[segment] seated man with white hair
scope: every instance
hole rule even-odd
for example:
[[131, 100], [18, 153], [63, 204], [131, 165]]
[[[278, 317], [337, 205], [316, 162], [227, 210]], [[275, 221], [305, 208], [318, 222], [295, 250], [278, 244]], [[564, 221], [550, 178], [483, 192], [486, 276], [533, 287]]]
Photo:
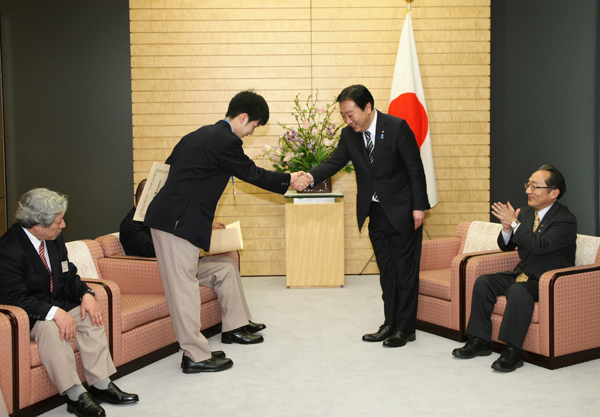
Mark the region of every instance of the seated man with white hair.
[[[110, 354], [100, 306], [95, 299], [95, 294], [80, 278], [74, 265], [69, 261], [67, 250], [61, 232], [66, 225], [64, 219], [68, 204], [66, 196], [44, 188], [37, 188], [29, 191], [20, 198], [16, 214], [16, 221], [0, 239], [0, 304], [19, 306], [28, 314], [30, 322], [30, 337], [38, 344], [41, 361], [60, 394], [67, 396], [67, 410], [79, 416], [106, 416], [105, 411], [98, 403], [104, 401], [115, 404], [133, 403], [139, 401], [138, 395], [121, 391], [109, 378], [116, 370]], [[71, 345], [74, 339], [80, 354], [89, 389], [84, 388], [78, 376], [75, 358]]]

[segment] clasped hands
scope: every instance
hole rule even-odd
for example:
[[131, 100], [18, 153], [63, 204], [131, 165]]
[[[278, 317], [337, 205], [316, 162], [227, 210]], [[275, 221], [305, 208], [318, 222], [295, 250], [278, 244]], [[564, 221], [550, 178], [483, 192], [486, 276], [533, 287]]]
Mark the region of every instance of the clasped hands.
[[508, 233], [512, 231], [511, 224], [512, 222], [517, 220], [521, 209], [515, 210], [509, 202], [505, 204], [498, 202], [492, 205], [492, 214], [501, 221], [504, 231]]
[[290, 183], [293, 188], [297, 191], [302, 191], [307, 188], [310, 184], [314, 182], [313, 176], [309, 173], [304, 172], [302, 171], [291, 173], [291, 179]]

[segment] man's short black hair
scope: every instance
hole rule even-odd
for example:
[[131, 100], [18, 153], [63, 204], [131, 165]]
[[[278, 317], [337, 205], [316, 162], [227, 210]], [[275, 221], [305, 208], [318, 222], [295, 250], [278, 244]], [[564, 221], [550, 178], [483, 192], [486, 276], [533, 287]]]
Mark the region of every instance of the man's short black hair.
[[136, 190], [136, 196], [135, 194], [136, 200], [136, 206], [138, 205], [143, 191], [147, 181], [147, 179], [143, 179], [138, 185], [137, 189]]
[[549, 176], [546, 180], [546, 186], [554, 188], [560, 190], [559, 196], [556, 198], [559, 199], [566, 193], [566, 185], [565, 180], [563, 176], [557, 168], [552, 165], [547, 164], [542, 166], [537, 170], [541, 171], [545, 171], [549, 172]]
[[367, 103], [371, 103], [371, 110], [374, 110], [374, 99], [371, 93], [365, 86], [361, 85], [352, 85], [345, 88], [338, 96], [336, 101], [340, 103], [344, 101], [351, 100], [363, 111], [365, 110]]
[[265, 98], [254, 92], [249, 90], [247, 91], [243, 91], [237, 94], [231, 99], [226, 115], [227, 118], [234, 118], [241, 114], [247, 113], [249, 117], [249, 122], [258, 120], [260, 125], [264, 125], [268, 122], [269, 116], [269, 108]]

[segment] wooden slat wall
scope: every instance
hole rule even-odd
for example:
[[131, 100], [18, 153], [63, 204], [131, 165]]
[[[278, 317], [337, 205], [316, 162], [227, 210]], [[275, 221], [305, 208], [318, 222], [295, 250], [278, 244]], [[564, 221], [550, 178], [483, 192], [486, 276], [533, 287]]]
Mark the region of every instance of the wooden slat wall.
[[[407, 3], [401, 0], [268, 0], [130, 0], [134, 153], [134, 177], [136, 184], [146, 177], [153, 161], [164, 161], [181, 137], [202, 125], [214, 123], [224, 116], [230, 98], [240, 90], [251, 88], [263, 95], [270, 105], [271, 115], [269, 123], [244, 140], [245, 151], [262, 167], [270, 168], [269, 161], [261, 157], [263, 144], [275, 145], [281, 130], [277, 122], [290, 123], [294, 97], [300, 92], [303, 99], [318, 89], [321, 103], [330, 102], [346, 86], [357, 83], [365, 84], [374, 93], [376, 108], [387, 111], [394, 65]], [[430, 120], [439, 202], [428, 214], [425, 224], [432, 239], [453, 235], [459, 222], [465, 220], [488, 220], [489, 194], [490, 0], [414, 0], [412, 7], [413, 22]], [[236, 197], [230, 182], [217, 209], [217, 220], [227, 222], [241, 220], [246, 247], [241, 255], [242, 275], [285, 275], [284, 199], [237, 180], [235, 184]], [[355, 183], [353, 174], [336, 174], [333, 187], [345, 193], [345, 273], [358, 274], [373, 254], [366, 229], [358, 233], [355, 216]], [[378, 273], [375, 264], [371, 262], [364, 273]]]

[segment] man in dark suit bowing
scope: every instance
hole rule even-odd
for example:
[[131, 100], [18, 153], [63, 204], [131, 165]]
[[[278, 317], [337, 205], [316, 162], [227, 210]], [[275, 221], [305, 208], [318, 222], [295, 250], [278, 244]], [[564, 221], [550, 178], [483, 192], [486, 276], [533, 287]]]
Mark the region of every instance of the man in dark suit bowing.
[[[244, 152], [242, 138], [253, 133], [258, 126], [265, 125], [269, 118], [269, 108], [263, 97], [251, 91], [243, 91], [234, 96], [230, 102], [225, 118], [212, 125], [205, 126], [183, 137], [175, 147], [166, 161], [170, 168], [167, 180], [147, 209], [144, 225], [150, 227], [161, 278], [177, 340], [184, 351], [182, 367], [184, 373], [214, 372], [230, 368], [233, 362], [222, 353], [211, 352], [208, 342], [200, 332], [200, 299], [198, 275], [201, 267], [206, 274], [207, 263], [198, 262], [199, 249], [209, 251], [214, 217], [218, 203], [231, 175], [268, 191], [284, 194], [290, 185], [297, 189], [306, 188], [306, 180], [297, 173], [277, 173], [259, 168]], [[227, 309], [232, 329], [241, 328], [241, 337], [250, 338], [243, 328], [249, 322], [239, 298], [240, 291], [235, 280], [218, 276], [216, 269], [208, 275], [214, 275], [214, 286], [230, 285], [228, 289], [223, 288], [219, 300], [222, 309]]]
[[566, 193], [565, 177], [552, 165], [544, 165], [533, 173], [525, 185], [525, 189], [528, 199], [528, 207], [515, 210], [510, 203], [493, 203], [491, 213], [501, 221], [503, 228], [498, 238], [498, 245], [502, 251], [511, 251], [518, 247], [520, 261], [514, 270], [500, 273], [480, 276], [474, 284], [470, 317], [466, 332], [474, 337], [461, 348], [454, 349], [452, 353], [455, 357], [469, 359], [478, 356], [487, 356], [491, 354], [490, 342], [492, 334], [491, 315], [498, 296], [505, 295], [507, 302], [498, 338], [509, 345], [492, 365], [493, 369], [504, 372], [511, 372], [523, 365], [521, 350], [526, 337], [539, 293], [539, 279], [546, 271], [574, 266], [575, 262], [577, 230], [577, 222], [575, 217], [568, 209], [557, 201]]
[[422, 226], [426, 210], [430, 208], [424, 170], [415, 136], [405, 120], [375, 110], [373, 97], [367, 88], [361, 85], [353, 85], [344, 89], [337, 98], [344, 121], [347, 125], [342, 131], [339, 143], [331, 158], [308, 173], [309, 179], [317, 183], [333, 175], [351, 160], [356, 171], [357, 189], [357, 217], [359, 230], [369, 216], [369, 235], [380, 272], [380, 280], [383, 294], [385, 322], [376, 333], [363, 335], [363, 341], [381, 342], [388, 347], [399, 347], [417, 339], [415, 333], [418, 297], [418, 286], [422, 236]]
[[[108, 378], [116, 371], [110, 354], [100, 306], [94, 298], [95, 294], [80, 278], [74, 265], [69, 261], [66, 246], [60, 234], [65, 226], [64, 217], [67, 207], [67, 197], [45, 188], [36, 188], [24, 194], [19, 200], [15, 223], [0, 239], [0, 303], [20, 307], [28, 314], [30, 323], [30, 337], [38, 344], [40, 359], [59, 393], [67, 396], [67, 410], [79, 416], [105, 416], [104, 409], [97, 404], [104, 401], [116, 404], [134, 403], [139, 400], [137, 395], [123, 392]], [[75, 355], [71, 347], [73, 339], [78, 348], [89, 388], [85, 390], [78, 376]]]

